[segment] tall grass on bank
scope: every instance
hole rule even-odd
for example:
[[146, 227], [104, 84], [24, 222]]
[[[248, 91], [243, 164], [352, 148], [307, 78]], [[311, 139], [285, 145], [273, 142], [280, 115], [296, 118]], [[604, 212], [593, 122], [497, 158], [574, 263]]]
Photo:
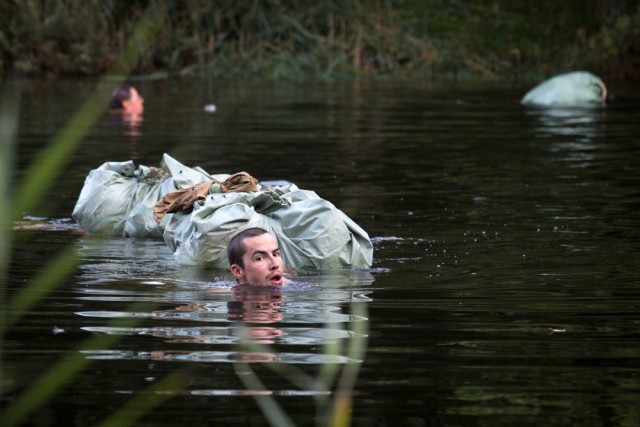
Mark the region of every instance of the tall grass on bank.
[[537, 77], [568, 69], [587, 68], [626, 77], [640, 77], [637, 65], [640, 40], [636, 24], [640, 15], [640, 0], [593, 2], [570, 0], [559, 2], [514, 2], [510, 0], [451, 1], [447, 0], [218, 0], [162, 1], [92, 0], [10, 1], [0, 2], [0, 60], [5, 68], [11, 64], [25, 74], [101, 75], [112, 65], [147, 4], [153, 4], [160, 13], [163, 30], [133, 68], [136, 74], [167, 73], [177, 75], [204, 75], [222, 78], [259, 77], [295, 79], [318, 78], [332, 79], [371, 76], [479, 77], [490, 78], [533, 75]]
[[[153, 1], [161, 15], [163, 31], [137, 64], [136, 73], [149, 73], [162, 70], [184, 75], [195, 72], [222, 77], [256, 75], [272, 77], [333, 76], [397, 71], [412, 58], [428, 68], [439, 61], [438, 54], [429, 41], [413, 36], [403, 17], [390, 1], [372, 0], [276, 1], [193, 0], [187, 2]], [[0, 15], [7, 17], [0, 21], [0, 45], [3, 61], [12, 63], [24, 73], [85, 74], [102, 74], [109, 68], [131, 31], [131, 23], [139, 17], [144, 2], [85, 0], [59, 0], [47, 2], [31, 1], [6, 3], [0, 7]]]

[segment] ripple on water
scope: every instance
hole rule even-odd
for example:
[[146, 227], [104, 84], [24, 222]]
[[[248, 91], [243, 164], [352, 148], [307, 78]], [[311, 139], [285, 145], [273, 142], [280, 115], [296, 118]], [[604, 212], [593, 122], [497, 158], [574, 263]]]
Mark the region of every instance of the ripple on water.
[[254, 326], [248, 327], [235, 326], [197, 327], [173, 327], [165, 326], [138, 328], [131, 328], [100, 326], [88, 326], [81, 329], [89, 332], [122, 335], [143, 335], [162, 338], [169, 343], [220, 344], [238, 344], [246, 340], [261, 341], [271, 340], [275, 344], [300, 345], [316, 346], [336, 343], [338, 340], [351, 338], [357, 335], [361, 335], [348, 330], [332, 328], [273, 327], [269, 326], [258, 327]]
[[274, 362], [290, 364], [311, 364], [316, 365], [358, 363], [362, 360], [334, 354], [271, 352], [199, 351], [164, 351], [160, 350], [151, 352], [110, 349], [112, 350], [84, 350], [80, 352], [90, 359], [111, 360], [148, 360], [174, 362], [232, 363], [239, 362], [259, 363]]
[[[344, 348], [347, 342], [366, 339], [366, 334], [352, 329], [354, 322], [368, 322], [366, 311], [351, 312], [351, 304], [366, 304], [371, 300], [367, 286], [374, 280], [370, 272], [361, 271], [306, 272], [296, 277], [296, 281], [285, 287], [238, 286], [228, 281], [205, 282], [188, 280], [152, 279], [137, 276], [142, 270], [134, 268], [125, 288], [121, 280], [111, 278], [111, 283], [100, 282], [76, 289], [80, 301], [97, 302], [103, 305], [137, 301], [153, 303], [148, 311], [130, 311], [101, 309], [76, 311], [76, 315], [89, 319], [141, 319], [144, 325], [118, 327], [85, 321], [82, 330], [94, 334], [122, 335], [127, 342], [144, 347], [153, 346], [154, 351], [133, 351], [129, 349], [104, 351], [98, 350], [86, 352], [87, 357], [105, 360], [141, 360], [199, 362], [209, 363], [242, 361], [251, 362], [276, 362], [296, 364], [357, 363], [359, 359], [337, 354], [325, 354], [317, 350], [329, 347]], [[257, 351], [246, 349], [242, 351], [228, 351], [229, 346], [268, 345], [268, 351]], [[186, 345], [205, 345], [214, 347], [205, 351], [195, 351]], [[295, 352], [286, 351], [291, 346], [301, 349]], [[361, 285], [352, 288], [353, 282]]]

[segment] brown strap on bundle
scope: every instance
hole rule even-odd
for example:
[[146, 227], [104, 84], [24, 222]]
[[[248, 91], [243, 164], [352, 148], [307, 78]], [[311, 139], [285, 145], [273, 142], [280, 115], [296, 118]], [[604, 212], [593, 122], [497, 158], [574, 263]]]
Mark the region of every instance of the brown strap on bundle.
[[209, 193], [210, 187], [214, 184], [220, 184], [221, 192], [254, 192], [258, 191], [258, 181], [246, 172], [240, 172], [231, 176], [222, 182], [216, 180], [212, 180], [199, 183], [189, 188], [175, 191], [167, 194], [154, 205], [154, 219], [159, 224], [167, 213], [173, 213], [181, 211], [187, 212], [191, 210], [194, 203], [198, 200], [204, 200]]
[[221, 183], [220, 184], [222, 188], [222, 192], [258, 192], [258, 181], [253, 177], [249, 174], [245, 172], [239, 172], [234, 174]]

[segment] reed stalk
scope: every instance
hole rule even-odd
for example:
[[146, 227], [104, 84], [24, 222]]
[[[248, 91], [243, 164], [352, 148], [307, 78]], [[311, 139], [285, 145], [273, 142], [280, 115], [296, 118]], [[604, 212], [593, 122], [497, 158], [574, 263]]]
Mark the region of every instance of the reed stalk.
[[[70, 273], [74, 271], [78, 263], [77, 252], [73, 246], [60, 253], [17, 292], [9, 297], [5, 288], [8, 277], [8, 261], [11, 257], [13, 240], [12, 223], [32, 208], [34, 203], [46, 194], [82, 138], [104, 110], [107, 97], [101, 90], [96, 90], [83, 105], [81, 109], [43, 151], [25, 173], [16, 193], [11, 193], [11, 181], [14, 163], [12, 162], [19, 111], [19, 78], [12, 75], [12, 79], [5, 82], [0, 100], [0, 139], [2, 170], [1, 195], [8, 202], [0, 213], [0, 297], [3, 308], [0, 335], [0, 344], [5, 337], [6, 329], [14, 326]], [[0, 363], [0, 396], [4, 401], [0, 417], [0, 426], [9, 427], [24, 424], [25, 420], [54, 396], [80, 372], [92, 362], [82, 351], [107, 349], [120, 338], [116, 335], [103, 334], [90, 337], [36, 378], [32, 384], [19, 384], [7, 375], [5, 363]], [[157, 8], [150, 7], [141, 17], [138, 25], [112, 68], [115, 81], [124, 80], [135, 63], [154, 39], [159, 27]], [[105, 421], [103, 425], [128, 426], [157, 403], [158, 399], [150, 400], [144, 394], [129, 402], [124, 408]], [[183, 388], [185, 382], [182, 374], [172, 374], [154, 387]], [[139, 321], [135, 317], [128, 319], [115, 319], [110, 326], [119, 327], [131, 327]], [[31, 1], [26, 3], [35, 16], [39, 11]], [[15, 393], [19, 388], [21, 392], [9, 400], [6, 396], [10, 393]], [[132, 306], [131, 312], [150, 308]], [[4, 356], [0, 346], [0, 362]], [[98, 2], [89, 3], [95, 6]]]

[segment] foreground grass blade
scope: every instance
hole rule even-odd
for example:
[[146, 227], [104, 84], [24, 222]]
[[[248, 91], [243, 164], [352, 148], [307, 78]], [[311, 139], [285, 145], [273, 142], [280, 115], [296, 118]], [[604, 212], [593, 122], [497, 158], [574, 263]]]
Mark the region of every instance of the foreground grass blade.
[[235, 362], [234, 367], [238, 376], [242, 381], [247, 389], [253, 392], [254, 399], [269, 422], [272, 426], [285, 427], [294, 427], [293, 423], [286, 413], [271, 395], [247, 363]]
[[[39, 155], [26, 171], [14, 199], [9, 193], [13, 167], [14, 136], [16, 131], [19, 102], [13, 102], [18, 95], [12, 92], [10, 96], [3, 95], [0, 113], [0, 135], [2, 146], [0, 165], [4, 166], [1, 195], [6, 196], [5, 200], [13, 200], [13, 207], [9, 202], [0, 218], [0, 250], [2, 255], [0, 293], [4, 307], [6, 277], [8, 273], [7, 261], [10, 257], [11, 231], [10, 223], [32, 209], [49, 190], [65, 166], [74, 150], [105, 109], [108, 97], [103, 84], [99, 86], [85, 102], [79, 111]], [[77, 350], [57, 363], [18, 396], [3, 407], [0, 417], [0, 425], [7, 427], [18, 425], [30, 414], [51, 398], [92, 361], [82, 354], [82, 350], [106, 349], [120, 337], [106, 334], [93, 337], [79, 346]], [[70, 248], [59, 256], [44, 270], [25, 286], [14, 300], [8, 320], [14, 323], [29, 309], [37, 305], [47, 293], [57, 285], [67, 273], [77, 265], [76, 253]], [[111, 71], [116, 75], [115, 81], [124, 81], [134, 64], [154, 39], [160, 25], [160, 15], [153, 3], [145, 12]], [[122, 326], [132, 324], [131, 320], [118, 319], [112, 323]], [[1, 387], [7, 379], [2, 378]], [[7, 325], [3, 318], [2, 325]]]
[[8, 327], [14, 324], [28, 311], [34, 307], [65, 278], [75, 271], [79, 261], [77, 255], [75, 246], [71, 245], [66, 250], [61, 253], [50, 263], [39, 270], [35, 278], [32, 279], [27, 286], [23, 287], [15, 297], [10, 301], [5, 310], [6, 314], [6, 326]]
[[[0, 426], [7, 427], [18, 425], [34, 410], [50, 399], [76, 375], [87, 367], [92, 361], [82, 352], [90, 350], [95, 351], [109, 348], [120, 339], [120, 335], [110, 334], [99, 334], [83, 342], [66, 357], [57, 362], [51, 369], [41, 376], [21, 394], [7, 406], [3, 410], [0, 414]], [[132, 327], [139, 322], [139, 318], [115, 318], [108, 326], [115, 328]], [[148, 308], [148, 304], [137, 304], [131, 307], [131, 312], [136, 312]]]
[[[76, 114], [41, 153], [28, 169], [17, 193], [13, 211], [13, 219], [19, 219], [34, 206], [53, 184], [64, 168], [70, 156], [106, 108], [109, 92], [106, 85], [98, 85], [96, 89], [84, 103]], [[155, 7], [151, 6], [146, 11], [128, 43], [110, 73], [116, 76], [111, 79], [122, 82], [129, 73], [138, 58], [148, 47], [154, 39], [160, 27], [160, 21], [159, 14]]]
[[112, 415], [96, 426], [99, 427], [126, 427], [132, 425], [139, 419], [152, 410], [173, 397], [177, 391], [182, 390], [186, 387], [189, 376], [183, 372], [176, 371], [172, 373], [140, 394], [128, 401], [125, 405]]

